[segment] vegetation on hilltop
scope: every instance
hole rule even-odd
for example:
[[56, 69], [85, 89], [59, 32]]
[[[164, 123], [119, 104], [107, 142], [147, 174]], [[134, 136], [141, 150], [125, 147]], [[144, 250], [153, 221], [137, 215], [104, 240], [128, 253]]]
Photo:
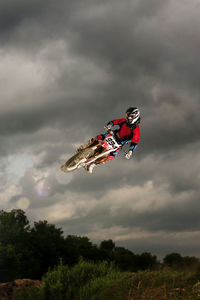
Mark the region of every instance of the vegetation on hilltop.
[[111, 300], [194, 300], [200, 300], [200, 273], [196, 272], [187, 272], [175, 271], [168, 269], [153, 271], [139, 271], [135, 273], [119, 271], [114, 265], [107, 262], [95, 263], [81, 261], [72, 267], [61, 264], [45, 274], [42, 280], [41, 287], [15, 291], [14, 299], [19, 300], [23, 299], [30, 300]]
[[19, 278], [39, 279], [50, 269], [52, 269], [62, 260], [63, 265], [67, 265], [70, 268], [77, 264], [81, 258], [86, 261], [91, 261], [95, 263], [99, 263], [105, 261], [114, 263], [120, 271], [136, 272], [142, 270], [155, 270], [167, 266], [171, 267], [177, 270], [196, 270], [200, 269], [200, 263], [198, 258], [194, 257], [183, 257], [177, 253], [173, 253], [166, 255], [162, 263], [159, 262], [156, 256], [148, 252], [140, 254], [135, 254], [131, 251], [123, 247], [117, 247], [112, 240], [106, 240], [101, 242], [99, 246], [92, 243], [89, 238], [72, 235], [64, 237], [62, 229], [50, 224], [46, 221], [35, 222], [33, 226], [31, 227], [24, 211], [18, 209], [8, 212], [4, 211], [0, 211], [0, 282], [5, 282], [12, 281]]

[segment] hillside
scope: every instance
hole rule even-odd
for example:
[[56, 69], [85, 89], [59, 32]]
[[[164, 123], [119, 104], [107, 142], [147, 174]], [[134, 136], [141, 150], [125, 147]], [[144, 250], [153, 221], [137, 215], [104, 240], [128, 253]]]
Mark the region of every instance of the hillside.
[[175, 271], [168, 269], [153, 271], [140, 271], [135, 273], [118, 271], [113, 265], [110, 265], [106, 262], [97, 264], [81, 261], [78, 264], [70, 268], [61, 264], [45, 275], [42, 280], [40, 288], [27, 288], [20, 292], [19, 291], [15, 292], [15, 300], [19, 300], [23, 299], [30, 300], [53, 300], [57, 299], [62, 300], [200, 300], [200, 272], [187, 272]]

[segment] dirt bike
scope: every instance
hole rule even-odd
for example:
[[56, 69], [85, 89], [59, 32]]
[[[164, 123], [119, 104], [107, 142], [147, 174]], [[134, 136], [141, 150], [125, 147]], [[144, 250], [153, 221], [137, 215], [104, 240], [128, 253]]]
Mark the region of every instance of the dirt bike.
[[88, 165], [94, 162], [101, 157], [106, 156], [110, 153], [119, 150], [122, 146], [121, 144], [117, 142], [114, 132], [111, 130], [107, 130], [107, 134], [105, 138], [102, 140], [96, 140], [90, 144], [87, 148], [79, 150], [64, 164], [60, 167], [63, 172], [70, 172], [82, 167], [87, 169], [87, 165]]

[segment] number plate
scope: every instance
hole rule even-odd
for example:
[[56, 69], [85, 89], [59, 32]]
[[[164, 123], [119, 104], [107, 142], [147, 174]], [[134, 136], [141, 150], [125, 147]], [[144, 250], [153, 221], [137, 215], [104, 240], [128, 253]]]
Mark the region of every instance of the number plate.
[[120, 146], [112, 136], [108, 136], [110, 137], [105, 138], [105, 140], [108, 146], [109, 150], [115, 150], [119, 148]]

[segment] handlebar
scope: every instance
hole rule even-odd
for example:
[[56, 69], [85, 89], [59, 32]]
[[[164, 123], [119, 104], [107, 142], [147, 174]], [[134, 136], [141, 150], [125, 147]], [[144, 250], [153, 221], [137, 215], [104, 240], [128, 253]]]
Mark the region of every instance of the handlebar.
[[112, 134], [113, 136], [114, 134], [114, 133], [112, 129], [108, 129], [105, 125], [104, 128], [107, 132]]

